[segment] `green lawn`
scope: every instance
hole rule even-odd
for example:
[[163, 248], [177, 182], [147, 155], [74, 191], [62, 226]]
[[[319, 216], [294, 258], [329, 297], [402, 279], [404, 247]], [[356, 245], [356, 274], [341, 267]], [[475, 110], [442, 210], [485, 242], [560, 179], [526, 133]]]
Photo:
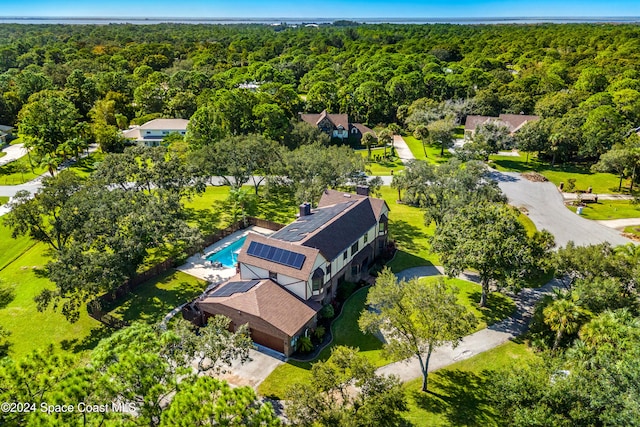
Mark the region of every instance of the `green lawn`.
[[206, 282], [185, 273], [175, 270], [170, 270], [164, 274], [142, 284], [131, 292], [127, 298], [119, 302], [108, 312], [115, 317], [130, 322], [138, 320], [148, 323], [155, 323], [160, 321], [174, 308], [184, 303], [192, 300], [203, 292], [206, 287]]
[[[342, 314], [332, 325], [334, 340], [330, 346], [323, 350], [313, 362], [320, 360], [326, 360], [330, 355], [331, 347], [343, 345], [359, 348], [360, 352], [372, 363], [376, 366], [382, 366], [393, 361], [384, 358], [382, 350], [382, 344], [377, 338], [370, 334], [364, 334], [359, 330], [357, 323], [360, 313], [364, 309], [368, 288], [357, 291], [345, 304]], [[487, 307], [481, 310], [477, 305], [480, 294], [480, 286], [474, 283], [457, 279], [444, 278], [446, 283], [457, 287], [459, 291], [458, 298], [459, 303], [470, 309], [476, 316], [479, 322], [476, 329], [477, 331], [509, 316], [515, 308], [514, 303], [507, 297], [499, 293], [490, 294]], [[311, 362], [300, 362], [291, 361], [279, 366], [259, 386], [258, 391], [261, 395], [282, 398], [287, 390], [293, 383], [308, 381], [310, 374]], [[434, 277], [422, 279], [426, 281], [438, 280]]]
[[537, 228], [531, 219], [525, 214], [521, 212], [520, 212], [518, 216], [518, 221], [523, 224], [526, 230], [528, 235], [531, 236], [537, 231]]
[[0, 158], [4, 157], [4, 155], [5, 157], [7, 153], [4, 151], [0, 151]]
[[[481, 286], [475, 283], [455, 278], [445, 278], [445, 284], [457, 287], [459, 291], [458, 296], [458, 302], [468, 308], [476, 317], [478, 321], [476, 331], [483, 329], [510, 316], [516, 308], [514, 302], [508, 297], [498, 292], [493, 292], [489, 294], [486, 307], [482, 308], [478, 307], [481, 291]], [[421, 279], [424, 281], [429, 282], [437, 280], [443, 276], [436, 276]]]
[[[635, 204], [628, 200], [603, 200], [597, 203], [587, 203], [582, 212], [582, 216], [588, 219], [595, 220], [604, 220], [628, 218], [640, 218], [640, 204]], [[571, 211], [576, 212], [577, 206], [568, 206]]]
[[29, 181], [44, 173], [46, 169], [35, 166], [33, 168], [29, 162], [29, 156], [24, 156], [3, 166], [0, 166], [0, 185], [18, 185]]
[[[38, 311], [33, 298], [46, 288], [50, 288], [54, 285], [42, 274], [42, 270], [48, 259], [46, 246], [40, 243], [32, 245], [25, 241], [11, 242], [17, 247], [23, 248], [12, 250], [13, 254], [19, 253], [16, 259], [0, 271], [0, 323], [12, 333], [8, 340], [11, 344], [9, 354], [20, 358], [33, 350], [52, 344], [57, 348], [77, 353], [93, 347], [106, 331], [100, 323], [90, 318], [85, 310], [81, 310], [79, 320], [73, 324], [68, 322], [60, 312], [55, 312], [50, 308], [42, 313]], [[6, 244], [3, 236], [2, 245]], [[3, 251], [2, 257], [7, 258]]]
[[395, 273], [411, 267], [429, 265], [438, 265], [438, 258], [436, 254], [432, 253], [429, 241], [435, 230], [435, 225], [425, 226], [424, 221], [424, 215], [421, 209], [396, 202], [398, 196], [397, 191], [387, 186], [383, 186], [380, 191], [391, 210], [389, 217], [389, 229], [390, 237], [395, 240], [399, 249], [394, 258], [388, 265]]
[[[451, 153], [445, 149], [442, 157], [440, 154], [441, 150], [440, 146], [428, 145], [423, 146], [422, 142], [411, 136], [402, 136], [415, 158], [419, 160], [425, 160], [431, 163], [437, 164], [445, 162], [452, 157]], [[425, 149], [426, 151], [426, 157], [425, 154]]]
[[6, 196], [0, 196], [0, 206], [4, 205], [5, 204], [9, 202], [10, 197]]
[[[400, 159], [396, 157], [392, 159], [388, 160], [383, 159], [384, 153], [384, 148], [376, 148], [371, 150], [371, 157], [367, 162], [367, 172], [369, 175], [380, 176], [389, 176], [396, 172], [404, 169], [404, 165]], [[368, 155], [367, 149], [358, 151], [367, 161]], [[380, 160], [375, 160], [376, 156], [380, 156]], [[390, 149], [387, 149], [387, 153], [389, 153]]]
[[629, 226], [624, 228], [624, 233], [627, 233], [633, 235], [637, 238], [640, 238], [640, 226], [635, 225], [633, 226]]
[[514, 342], [508, 342], [496, 348], [429, 374], [428, 393], [421, 392], [422, 379], [417, 379], [403, 385], [407, 395], [409, 410], [405, 417], [408, 422], [417, 427], [456, 426], [492, 426], [499, 425], [500, 415], [488, 403], [484, 387], [492, 371], [500, 371], [507, 370], [514, 366], [529, 363], [538, 358], [534, 353], [523, 344], [518, 344]]
[[68, 168], [68, 169], [73, 171], [81, 177], [86, 178], [95, 170], [95, 166], [104, 159], [104, 154], [101, 152], [94, 152], [85, 157], [81, 158], [78, 162]]
[[[361, 312], [364, 309], [368, 288], [363, 288], [352, 295], [344, 304], [342, 314], [332, 323], [333, 341], [330, 346], [324, 349], [314, 361], [325, 360], [330, 356], [331, 350], [334, 346], [345, 345], [359, 348], [360, 352], [376, 366], [382, 366], [390, 362], [382, 356], [382, 344], [374, 335], [362, 333], [356, 325]], [[279, 366], [260, 384], [258, 391], [261, 395], [282, 398], [287, 390], [293, 383], [308, 381], [310, 374], [311, 362], [300, 362], [290, 361]]]
[[22, 236], [14, 240], [11, 236], [11, 229], [4, 224], [0, 216], [0, 276], [1, 278], [2, 271], [5, 267], [19, 257], [29, 248], [36, 243], [29, 238]]
[[[532, 153], [529, 157], [529, 163], [526, 162], [526, 154], [524, 153], [517, 156], [502, 156], [494, 155], [490, 156], [490, 165], [496, 169], [502, 171], [512, 171], [516, 172], [535, 171], [540, 173], [550, 181], [558, 186], [562, 181], [565, 185], [565, 191], [569, 179], [576, 179], [575, 190], [585, 191], [592, 186], [592, 193], [601, 194], [618, 192], [619, 177], [613, 174], [607, 173], [592, 173], [587, 166], [559, 165], [552, 166], [548, 163], [539, 161]], [[628, 182], [623, 181], [623, 192], [625, 192], [625, 184], [628, 188]]]

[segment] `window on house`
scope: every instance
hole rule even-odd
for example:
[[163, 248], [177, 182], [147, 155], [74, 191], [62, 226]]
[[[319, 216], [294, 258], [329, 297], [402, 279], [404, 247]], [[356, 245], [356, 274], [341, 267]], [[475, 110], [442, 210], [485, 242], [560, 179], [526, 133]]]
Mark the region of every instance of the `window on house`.
[[368, 231], [363, 237], [363, 242], [365, 245], [368, 241]]
[[351, 134], [356, 134], [357, 132], [357, 128], [353, 127], [351, 132], [353, 133]]
[[346, 250], [343, 254], [343, 260], [347, 260], [348, 256], [348, 254]]
[[312, 291], [315, 293], [321, 292], [323, 281], [323, 279], [319, 277], [317, 278], [313, 278], [312, 281]]
[[326, 271], [328, 275], [329, 274], [330, 276], [331, 272], [331, 265], [333, 264], [329, 263], [328, 263], [326, 267]]
[[147, 135], [151, 134], [151, 131], [146, 131], [146, 133]]
[[359, 243], [357, 240], [351, 247], [351, 255], [353, 256], [359, 249]]
[[356, 263], [356, 265], [352, 265], [351, 270], [351, 275], [354, 276], [358, 274], [359, 272], [359, 267]]
[[386, 231], [387, 223], [385, 222], [380, 222], [379, 225], [379, 231], [380, 233], [384, 233]]
[[274, 280], [272, 281], [277, 281], [277, 273], [275, 272], [269, 271], [269, 279]]

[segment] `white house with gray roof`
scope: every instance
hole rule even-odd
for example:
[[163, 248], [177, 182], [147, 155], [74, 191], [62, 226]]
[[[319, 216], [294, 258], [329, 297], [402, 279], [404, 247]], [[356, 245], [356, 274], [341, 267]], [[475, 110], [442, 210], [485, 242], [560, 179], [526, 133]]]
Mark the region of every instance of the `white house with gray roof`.
[[138, 144], [152, 147], [160, 145], [164, 138], [174, 133], [185, 136], [189, 120], [185, 119], [155, 119], [138, 126], [133, 127], [122, 132], [123, 136], [127, 139], [132, 141]]

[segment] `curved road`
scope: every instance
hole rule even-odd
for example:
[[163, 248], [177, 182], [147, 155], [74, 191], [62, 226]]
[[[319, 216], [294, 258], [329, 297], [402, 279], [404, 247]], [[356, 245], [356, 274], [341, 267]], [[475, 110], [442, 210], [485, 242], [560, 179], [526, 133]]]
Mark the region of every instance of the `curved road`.
[[629, 239], [622, 237], [619, 232], [594, 221], [588, 220], [575, 214], [565, 207], [563, 197], [552, 182], [531, 182], [521, 177], [519, 173], [491, 171], [491, 177], [497, 181], [501, 189], [507, 197], [510, 204], [526, 208], [529, 217], [539, 230], [546, 229], [554, 235], [557, 247], [564, 247], [570, 240], [581, 246], [608, 242], [614, 245], [623, 245], [633, 242]]

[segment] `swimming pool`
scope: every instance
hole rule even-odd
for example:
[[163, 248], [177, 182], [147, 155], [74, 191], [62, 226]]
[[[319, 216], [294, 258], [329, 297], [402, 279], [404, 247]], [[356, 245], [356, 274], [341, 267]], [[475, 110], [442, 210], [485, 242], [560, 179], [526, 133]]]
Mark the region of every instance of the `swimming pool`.
[[239, 239], [233, 242], [227, 246], [216, 252], [207, 256], [206, 259], [212, 263], [219, 262], [226, 268], [235, 268], [238, 258], [238, 254], [243, 244], [246, 239], [246, 236], [244, 236]]

